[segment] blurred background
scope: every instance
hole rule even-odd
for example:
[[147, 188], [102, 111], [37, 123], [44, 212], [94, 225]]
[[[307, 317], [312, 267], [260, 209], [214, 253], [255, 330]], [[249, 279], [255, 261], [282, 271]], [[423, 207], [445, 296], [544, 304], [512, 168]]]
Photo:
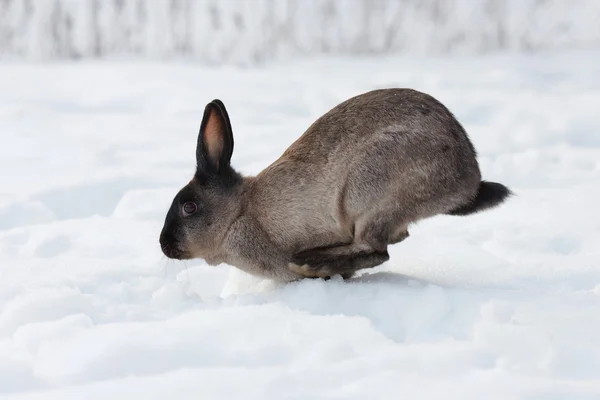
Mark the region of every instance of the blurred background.
[[600, 45], [600, 2], [591, 0], [288, 0], [0, 0], [0, 56], [4, 58], [33, 59], [129, 58], [166, 59], [182, 58], [214, 64], [252, 65], [270, 60], [325, 54], [364, 55], [391, 54], [476, 54], [498, 52], [533, 52], [594, 47]]

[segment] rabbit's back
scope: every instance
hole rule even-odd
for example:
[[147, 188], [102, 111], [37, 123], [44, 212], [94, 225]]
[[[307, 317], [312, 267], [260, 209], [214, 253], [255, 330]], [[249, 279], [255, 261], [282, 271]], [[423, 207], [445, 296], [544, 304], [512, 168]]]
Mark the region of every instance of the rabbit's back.
[[407, 219], [415, 220], [446, 211], [466, 202], [475, 195], [481, 178], [474, 151], [465, 131], [447, 108], [431, 96], [411, 89], [382, 89], [365, 93], [342, 102], [314, 122], [300, 138], [290, 146], [278, 160], [258, 175], [257, 195], [271, 212], [260, 211], [282, 247], [292, 242], [296, 248], [308, 247], [316, 241], [325, 246], [344, 238], [351, 241], [358, 224], [393, 210], [404, 209]]
[[[388, 133], [419, 136], [433, 143], [447, 138], [455, 148], [459, 147], [468, 153], [476, 154], [463, 128], [449, 110], [440, 102], [431, 96], [413, 89], [393, 88], [374, 90], [351, 98], [339, 104], [315, 121], [300, 138], [293, 143], [283, 154], [282, 158], [322, 164], [326, 159], [328, 164], [335, 163], [349, 156], [374, 135]], [[412, 149], [418, 152], [424, 149], [420, 147]]]

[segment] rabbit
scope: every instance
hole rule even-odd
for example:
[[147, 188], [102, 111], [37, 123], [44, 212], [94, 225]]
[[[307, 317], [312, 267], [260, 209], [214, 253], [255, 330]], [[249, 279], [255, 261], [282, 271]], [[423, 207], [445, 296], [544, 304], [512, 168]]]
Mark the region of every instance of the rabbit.
[[253, 275], [278, 281], [289, 282], [305, 278], [329, 278], [339, 275], [347, 280], [360, 270], [375, 267], [389, 260], [388, 247], [409, 238], [408, 227], [415, 222], [438, 215], [466, 216], [498, 206], [513, 193], [505, 185], [482, 180], [474, 148], [465, 130], [450, 111], [432, 96], [410, 88], [387, 88], [365, 92], [340, 103], [319, 118], [276, 160], [256, 176], [244, 177], [234, 170], [230, 163], [234, 145], [231, 123], [223, 102], [216, 99], [206, 105], [199, 132], [196, 153], [196, 170], [192, 180], [176, 194], [165, 218], [159, 241], [164, 254], [171, 259], [203, 258], [209, 265], [228, 264]]

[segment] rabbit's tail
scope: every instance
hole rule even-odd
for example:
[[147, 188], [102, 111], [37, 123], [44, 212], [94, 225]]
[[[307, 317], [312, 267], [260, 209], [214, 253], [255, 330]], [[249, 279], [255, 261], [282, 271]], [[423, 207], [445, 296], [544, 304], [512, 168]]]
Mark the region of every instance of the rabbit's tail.
[[446, 214], [456, 216], [465, 216], [492, 208], [497, 206], [504, 202], [507, 198], [513, 194], [507, 187], [499, 183], [491, 182], [481, 181], [476, 197], [471, 202], [456, 208], [446, 213]]

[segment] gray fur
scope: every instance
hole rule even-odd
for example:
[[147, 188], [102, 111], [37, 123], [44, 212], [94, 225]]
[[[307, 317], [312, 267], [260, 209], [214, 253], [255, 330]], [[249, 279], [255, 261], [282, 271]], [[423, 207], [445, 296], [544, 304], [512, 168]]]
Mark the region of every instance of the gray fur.
[[[289, 281], [307, 277], [351, 276], [356, 270], [375, 267], [388, 260], [387, 246], [407, 239], [410, 223], [440, 214], [466, 215], [501, 204], [510, 193], [502, 184], [482, 183], [475, 151], [464, 129], [445, 106], [429, 95], [410, 89], [379, 89], [346, 100], [315, 121], [279, 158], [255, 177], [241, 177], [231, 169], [227, 159], [218, 171], [205, 171], [206, 157], [199, 153], [199, 167], [194, 180], [180, 192], [173, 202], [161, 234], [161, 245], [166, 255], [173, 258], [204, 258], [212, 264], [227, 263], [252, 274], [283, 281]], [[184, 218], [180, 210], [186, 189], [199, 203], [199, 212]], [[212, 109], [221, 110], [223, 130], [231, 129], [225, 107], [216, 99]], [[200, 130], [199, 147], [208, 134]], [[233, 151], [233, 136], [222, 139], [229, 140]], [[203, 126], [216, 126], [203, 121]]]

